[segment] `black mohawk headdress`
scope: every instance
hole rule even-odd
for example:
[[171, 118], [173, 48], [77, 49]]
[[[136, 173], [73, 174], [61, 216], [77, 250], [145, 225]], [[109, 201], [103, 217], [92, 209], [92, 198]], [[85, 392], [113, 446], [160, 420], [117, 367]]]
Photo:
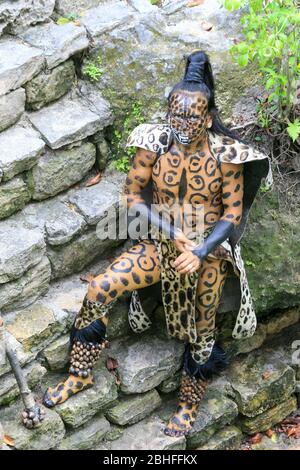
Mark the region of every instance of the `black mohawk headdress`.
[[199, 83], [203, 82], [204, 76], [205, 66], [205, 62], [203, 61], [199, 62], [197, 61], [193, 61], [188, 64], [186, 73], [184, 79], [186, 81], [199, 82]]

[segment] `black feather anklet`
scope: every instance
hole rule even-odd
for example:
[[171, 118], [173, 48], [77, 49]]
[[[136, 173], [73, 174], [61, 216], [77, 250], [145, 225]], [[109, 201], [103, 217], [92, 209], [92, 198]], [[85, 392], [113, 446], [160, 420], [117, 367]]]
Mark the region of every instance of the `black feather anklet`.
[[184, 360], [184, 371], [190, 376], [204, 380], [209, 380], [215, 375], [217, 375], [221, 372], [228, 366], [229, 362], [225, 352], [218, 345], [214, 344], [211, 354], [208, 360], [204, 363], [200, 364], [195, 361], [192, 356], [190, 352], [190, 347], [189, 343], [185, 345]]

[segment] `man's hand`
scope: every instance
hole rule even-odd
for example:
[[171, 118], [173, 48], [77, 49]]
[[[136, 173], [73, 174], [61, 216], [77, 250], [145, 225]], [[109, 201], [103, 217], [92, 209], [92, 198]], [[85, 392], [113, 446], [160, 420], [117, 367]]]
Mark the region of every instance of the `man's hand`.
[[192, 251], [185, 251], [178, 256], [174, 262], [174, 266], [179, 273], [182, 274], [190, 274], [194, 272], [200, 268], [201, 264], [201, 262], [198, 256], [194, 255]]
[[197, 246], [196, 243], [186, 237], [184, 233], [181, 230], [177, 229], [179, 230], [175, 230], [175, 239], [172, 240], [176, 248], [182, 253], [186, 252], [191, 250]]

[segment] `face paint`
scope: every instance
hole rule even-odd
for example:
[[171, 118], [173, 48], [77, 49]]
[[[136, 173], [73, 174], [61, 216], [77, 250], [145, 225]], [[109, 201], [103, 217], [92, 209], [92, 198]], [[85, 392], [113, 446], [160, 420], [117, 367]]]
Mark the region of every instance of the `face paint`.
[[200, 141], [206, 137], [206, 128], [205, 124], [208, 113], [207, 108], [207, 100], [204, 95], [198, 92], [188, 93], [181, 91], [179, 91], [172, 94], [169, 106], [168, 121], [175, 137], [181, 144], [188, 145], [198, 140]]

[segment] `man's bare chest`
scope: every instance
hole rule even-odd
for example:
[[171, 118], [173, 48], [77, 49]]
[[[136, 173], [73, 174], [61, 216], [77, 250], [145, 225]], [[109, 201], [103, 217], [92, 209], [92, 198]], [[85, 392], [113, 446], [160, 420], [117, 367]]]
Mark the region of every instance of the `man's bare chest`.
[[161, 202], [170, 203], [176, 202], [183, 203], [188, 203], [194, 206], [201, 204], [219, 205], [221, 192], [222, 180], [222, 174], [218, 166], [218, 162], [210, 152], [204, 152], [187, 155], [169, 151], [158, 158], [152, 170], [152, 175], [154, 190], [157, 194]]

